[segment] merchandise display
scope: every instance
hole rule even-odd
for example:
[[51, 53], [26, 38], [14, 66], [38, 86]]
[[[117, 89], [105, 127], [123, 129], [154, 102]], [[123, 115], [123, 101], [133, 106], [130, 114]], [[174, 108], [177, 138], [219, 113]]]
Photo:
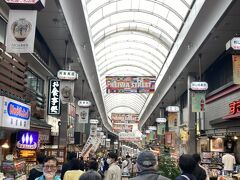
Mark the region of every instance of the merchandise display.
[[2, 172], [3, 172], [5, 177], [8, 178], [12, 178], [16, 180], [20, 180], [26, 178], [26, 161], [22, 159], [17, 159], [19, 160], [9, 161], [3, 161], [2, 164]]

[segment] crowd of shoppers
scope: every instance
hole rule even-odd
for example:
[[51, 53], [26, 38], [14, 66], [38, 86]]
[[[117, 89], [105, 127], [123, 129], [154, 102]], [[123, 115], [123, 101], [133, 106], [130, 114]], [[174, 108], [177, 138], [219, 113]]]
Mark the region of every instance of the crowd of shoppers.
[[[51, 156], [46, 158], [43, 154], [37, 154], [37, 165], [31, 170], [29, 175], [28, 180], [121, 180], [124, 176], [132, 180], [169, 180], [168, 178], [163, 176], [159, 175], [156, 169], [157, 163], [157, 159], [153, 152], [148, 150], [143, 150], [145, 151], [140, 152], [136, 160], [135, 165], [132, 161], [130, 156], [128, 155], [125, 157], [118, 158], [118, 154], [111, 152], [101, 158], [97, 159], [93, 157], [86, 162], [82, 158], [78, 159], [75, 153], [68, 153], [67, 157], [67, 161], [62, 167], [61, 173], [58, 172], [58, 163], [56, 158]], [[178, 163], [181, 173], [175, 180], [209, 180], [206, 170], [200, 165], [201, 159], [199, 154], [190, 155], [188, 154], [184, 154], [179, 157]], [[137, 173], [133, 178], [134, 171]]]

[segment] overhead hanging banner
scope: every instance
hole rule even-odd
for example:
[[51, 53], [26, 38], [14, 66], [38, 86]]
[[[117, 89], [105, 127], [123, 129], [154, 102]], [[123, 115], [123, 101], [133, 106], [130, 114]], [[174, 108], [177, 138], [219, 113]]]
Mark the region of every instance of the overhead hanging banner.
[[192, 112], [201, 112], [205, 111], [205, 92], [198, 92], [200, 91], [196, 92], [192, 91]]
[[106, 92], [109, 93], [152, 93], [155, 91], [155, 87], [156, 77], [154, 76], [106, 76]]
[[138, 114], [132, 114], [128, 113], [130, 114], [120, 113], [112, 113], [111, 115], [111, 119], [113, 123], [135, 123], [139, 121]]
[[34, 45], [35, 33], [36, 25], [37, 11], [35, 10], [9, 10], [9, 19], [7, 27], [6, 44], [6, 52], [11, 53], [33, 53], [34, 51]]
[[240, 84], [240, 55], [232, 55], [233, 70], [233, 80], [234, 84]]
[[166, 127], [165, 123], [161, 123], [157, 124], [157, 135], [164, 135], [165, 131], [165, 125]]
[[113, 132], [131, 132], [133, 128], [133, 125], [131, 124], [126, 124], [122, 123], [122, 124], [113, 123], [112, 128]]

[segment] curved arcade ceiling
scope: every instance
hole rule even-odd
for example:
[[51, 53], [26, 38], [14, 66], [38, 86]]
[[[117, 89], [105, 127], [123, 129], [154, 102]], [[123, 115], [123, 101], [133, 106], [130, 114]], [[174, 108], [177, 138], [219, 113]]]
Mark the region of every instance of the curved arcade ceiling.
[[99, 77], [106, 112], [109, 116], [112, 112], [129, 113], [135, 113], [140, 114], [147, 99], [152, 94], [120, 94], [116, 93], [112, 94], [106, 93], [106, 76], [158, 76], [161, 71], [173, 45], [176, 40], [181, 29], [193, 4], [193, 0], [82, 0], [86, 7], [85, 17], [88, 23], [90, 37], [94, 45], [93, 50], [96, 65]]

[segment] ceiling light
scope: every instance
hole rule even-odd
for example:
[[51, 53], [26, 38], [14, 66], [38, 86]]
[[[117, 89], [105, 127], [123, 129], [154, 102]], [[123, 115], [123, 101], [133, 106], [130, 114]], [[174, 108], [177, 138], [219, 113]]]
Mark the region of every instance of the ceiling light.
[[239, 139], [238, 138], [236, 135], [232, 138], [235, 140]]

